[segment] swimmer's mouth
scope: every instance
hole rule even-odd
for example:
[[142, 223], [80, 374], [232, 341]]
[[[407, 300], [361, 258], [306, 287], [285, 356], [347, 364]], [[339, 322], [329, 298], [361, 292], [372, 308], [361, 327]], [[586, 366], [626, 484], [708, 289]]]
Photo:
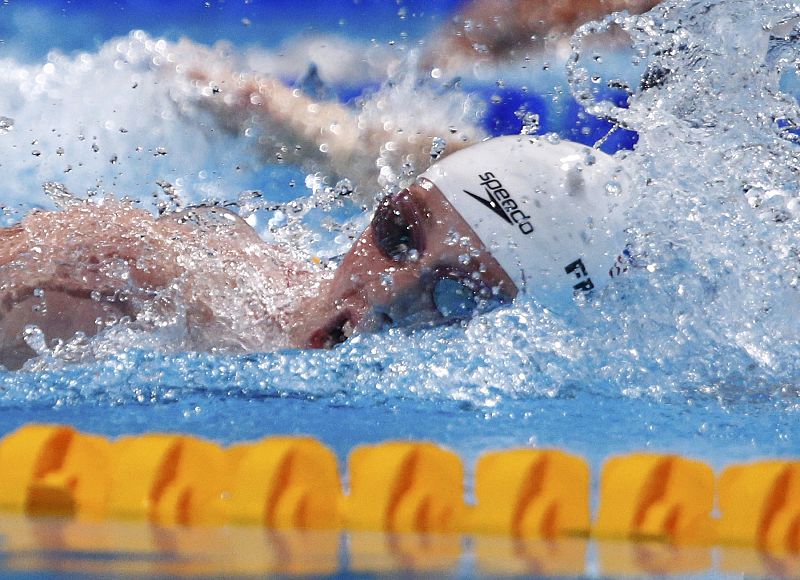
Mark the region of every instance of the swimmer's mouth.
[[346, 341], [358, 331], [374, 332], [393, 324], [393, 320], [389, 315], [380, 313], [373, 313], [360, 323], [354, 311], [347, 311], [334, 319], [330, 324], [314, 332], [308, 342], [308, 348], [315, 349], [329, 349]]
[[346, 341], [355, 331], [356, 323], [352, 312], [346, 312], [333, 320], [330, 324], [314, 332], [309, 340], [308, 347], [314, 349], [329, 349]]

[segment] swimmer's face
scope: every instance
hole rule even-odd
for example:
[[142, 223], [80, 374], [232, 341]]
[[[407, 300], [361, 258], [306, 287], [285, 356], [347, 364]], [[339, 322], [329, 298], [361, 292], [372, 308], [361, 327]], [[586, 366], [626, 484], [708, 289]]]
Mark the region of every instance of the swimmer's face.
[[431, 182], [422, 180], [408, 189], [388, 197], [380, 203], [370, 225], [355, 243], [330, 282], [322, 291], [320, 299], [299, 332], [299, 342], [309, 348], [327, 348], [345, 340], [354, 332], [368, 332], [392, 325], [434, 325], [467, 318], [474, 314], [511, 301], [517, 293], [515, 285], [460, 216]]

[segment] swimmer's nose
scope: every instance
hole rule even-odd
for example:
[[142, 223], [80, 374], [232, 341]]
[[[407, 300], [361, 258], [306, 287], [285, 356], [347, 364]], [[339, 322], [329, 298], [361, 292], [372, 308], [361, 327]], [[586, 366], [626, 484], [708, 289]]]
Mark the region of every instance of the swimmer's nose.
[[419, 325], [435, 321], [437, 313], [418, 292], [408, 291], [399, 292], [393, 291], [389, 293], [377, 291], [368, 285], [361, 288], [359, 292], [351, 294], [347, 299], [336, 301], [335, 308], [322, 308], [324, 315], [318, 319], [302, 345], [308, 348], [331, 348], [347, 340], [355, 334], [378, 332], [389, 327]]
[[376, 332], [388, 326], [418, 324], [436, 319], [437, 312], [424, 270], [407, 267], [390, 267], [382, 271], [362, 270], [348, 277], [349, 287], [345, 296], [346, 307], [354, 313], [355, 332]]
[[346, 256], [320, 301], [313, 330], [305, 341], [305, 346], [312, 348], [327, 348], [343, 342], [353, 334], [375, 332], [392, 325], [422, 324], [436, 319], [437, 311], [430, 291], [426, 290], [423, 264], [403, 264], [387, 259], [371, 241], [370, 233], [366, 231], [353, 250]]
[[369, 285], [367, 301], [373, 311], [386, 314], [396, 323], [403, 324], [422, 322], [430, 319], [437, 311], [429, 288], [430, 284], [424, 272], [403, 270], [387, 274], [378, 284], [379, 288], [374, 284]]

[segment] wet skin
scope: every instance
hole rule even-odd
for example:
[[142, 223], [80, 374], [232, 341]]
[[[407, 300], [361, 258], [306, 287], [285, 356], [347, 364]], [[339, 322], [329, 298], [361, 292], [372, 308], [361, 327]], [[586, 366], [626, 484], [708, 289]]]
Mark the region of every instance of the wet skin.
[[472, 230], [431, 182], [422, 179], [397, 196], [403, 213], [412, 224], [421, 250], [410, 258], [402, 259], [388, 255], [381, 249], [380, 234], [375, 219], [354, 244], [343, 260], [332, 279], [322, 284], [319, 301], [309, 305], [308, 314], [295, 328], [296, 343], [301, 347], [324, 348], [342, 341], [352, 332], [371, 332], [387, 325], [433, 325], [448, 322], [434, 303], [433, 290], [437, 282], [443, 278], [464, 280], [472, 287], [479, 298], [491, 298], [509, 303], [518, 292], [513, 282], [485, 248]]
[[[315, 290], [318, 280], [309, 267], [288, 255], [284, 262], [275, 258], [284, 254], [265, 244], [241, 218], [218, 208], [194, 209], [157, 218], [128, 204], [106, 201], [101, 205], [82, 203], [57, 212], [33, 212], [11, 228], [0, 229], [0, 364], [15, 370], [35, 354], [22, 337], [27, 324], [39, 326], [49, 347], [58, 339], [71, 339], [77, 331], [90, 336], [122, 320], [139, 320], [144, 312], [166, 316], [179, 311], [185, 317], [189, 344], [204, 348], [225, 347], [229, 313], [217, 312], [221, 297], [239, 294], [242, 301], [251, 299], [250, 312], [268, 312], [256, 302], [261, 296], [244, 287], [242, 280], [266, 280], [285, 293], [302, 295], [305, 288]], [[272, 321], [275, 327], [290, 326], [295, 321], [290, 318]], [[278, 346], [290, 346], [287, 339]]]
[[[381, 248], [373, 221], [354, 244], [331, 279], [321, 281], [308, 265], [276, 260], [276, 247], [265, 244], [242, 219], [230, 215], [231, 226], [218, 230], [203, 230], [201, 237], [182, 213], [156, 219], [146, 212], [113, 201], [103, 205], [83, 204], [58, 212], [34, 212], [14, 226], [0, 231], [0, 364], [15, 369], [35, 354], [22, 337], [26, 325], [34, 324], [42, 330], [47, 343], [72, 337], [77, 331], [90, 336], [121, 320], [136, 320], [145, 304], [165, 288], [177, 288], [175, 299], [183, 301], [187, 325], [212, 328], [218, 314], [204, 295], [205, 290], [227, 292], [234, 282], [223, 274], [240, 266], [276, 282], [280, 292], [303, 296], [292, 309], [281, 313], [279, 326], [288, 338], [285, 346], [304, 348], [327, 348], [343, 341], [354, 332], [372, 332], [390, 324], [431, 325], [449, 321], [434, 304], [433, 289], [439, 279], [465, 280], [478, 297], [509, 301], [516, 295], [516, 287], [434, 185], [423, 180], [397, 196], [420, 244], [420, 252], [405, 259], [389, 256]], [[211, 255], [226, 268], [206, 268], [204, 260], [186, 260], [186, 254]]]

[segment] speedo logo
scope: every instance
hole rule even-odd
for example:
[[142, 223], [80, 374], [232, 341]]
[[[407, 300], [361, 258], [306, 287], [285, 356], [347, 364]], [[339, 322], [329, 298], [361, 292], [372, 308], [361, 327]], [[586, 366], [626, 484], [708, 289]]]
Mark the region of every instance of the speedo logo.
[[492, 211], [502, 219], [512, 225], [516, 225], [524, 235], [529, 235], [535, 230], [530, 221], [531, 216], [526, 215], [493, 173], [478, 174], [480, 185], [484, 187], [486, 198], [482, 197], [464, 189], [463, 191]]

